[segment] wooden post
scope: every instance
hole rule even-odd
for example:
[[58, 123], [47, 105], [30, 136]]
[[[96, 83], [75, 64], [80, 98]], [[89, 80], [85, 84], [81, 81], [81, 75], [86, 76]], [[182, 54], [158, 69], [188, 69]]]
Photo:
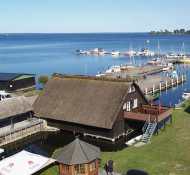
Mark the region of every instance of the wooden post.
[[168, 83], [166, 79], [165, 87], [166, 85], [166, 91], [168, 87]]
[[153, 95], [155, 91], [155, 85], [153, 83]]
[[162, 90], [162, 83], [160, 81], [160, 93]]
[[171, 82], [172, 80], [172, 88], [174, 84], [174, 79], [172, 78]]
[[148, 89], [146, 87], [145, 89], [145, 93], [147, 96], [148, 92]]
[[170, 116], [170, 124], [174, 123], [173, 122], [173, 119], [171, 114]]
[[166, 127], [166, 122], [164, 120], [164, 131]]
[[156, 128], [156, 132], [157, 136], [159, 133], [158, 128], [159, 130], [158, 126], [159, 122], [158, 121], [158, 115], [156, 115], [156, 123], [157, 123]]

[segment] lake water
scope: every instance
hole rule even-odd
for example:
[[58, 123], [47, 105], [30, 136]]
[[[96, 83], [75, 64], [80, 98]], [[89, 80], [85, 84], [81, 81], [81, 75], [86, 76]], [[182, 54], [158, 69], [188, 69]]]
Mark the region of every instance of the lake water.
[[[144, 33], [133, 33], [129, 34], [0, 34], [0, 72], [16, 72], [33, 73], [38, 75], [42, 74], [46, 74], [50, 75], [55, 72], [67, 74], [82, 74], [95, 75], [99, 72], [101, 72], [112, 65], [117, 65], [131, 63], [131, 60], [127, 57], [122, 57], [114, 58], [111, 56], [104, 56], [100, 57], [92, 56], [82, 56], [76, 55], [76, 49], [92, 49], [97, 47], [101, 47], [109, 51], [114, 50], [126, 51], [132, 48], [135, 50], [139, 50], [144, 47], [146, 47], [153, 51], [158, 51], [158, 41], [159, 43], [161, 53], [174, 52], [182, 52], [190, 53], [190, 36], [170, 36], [164, 35], [154, 36]], [[182, 86], [168, 90], [167, 92], [163, 92], [160, 99], [162, 104], [166, 105], [178, 103], [184, 90], [188, 90], [190, 85], [189, 72], [189, 67], [187, 66], [179, 65], [177, 70], [188, 75], [188, 81]], [[139, 65], [147, 62], [148, 58], [139, 57], [135, 59], [135, 64]], [[150, 43], [146, 43], [148, 39]], [[182, 46], [184, 42], [184, 49]]]

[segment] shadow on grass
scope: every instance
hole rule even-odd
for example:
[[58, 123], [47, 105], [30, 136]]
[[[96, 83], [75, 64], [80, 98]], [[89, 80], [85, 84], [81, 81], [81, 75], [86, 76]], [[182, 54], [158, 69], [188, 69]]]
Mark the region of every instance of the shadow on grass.
[[150, 175], [148, 173], [142, 170], [134, 169], [130, 169], [132, 170], [127, 170], [129, 171], [125, 174], [128, 175]]
[[190, 104], [189, 106], [185, 108], [185, 112], [190, 113]]

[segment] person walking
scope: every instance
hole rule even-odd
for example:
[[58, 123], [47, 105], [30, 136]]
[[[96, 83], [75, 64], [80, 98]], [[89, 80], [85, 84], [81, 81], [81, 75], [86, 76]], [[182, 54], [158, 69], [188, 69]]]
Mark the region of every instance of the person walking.
[[106, 173], [106, 175], [108, 175], [108, 162], [106, 162], [104, 166], [104, 169]]
[[113, 164], [114, 164], [113, 160], [109, 160], [108, 163], [107, 167], [108, 165], [108, 175], [113, 175]]

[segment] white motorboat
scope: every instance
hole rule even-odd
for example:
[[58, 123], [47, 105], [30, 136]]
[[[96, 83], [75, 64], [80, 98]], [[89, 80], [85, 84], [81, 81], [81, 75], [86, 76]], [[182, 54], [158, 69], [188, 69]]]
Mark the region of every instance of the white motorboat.
[[7, 92], [3, 90], [4, 91], [0, 91], [0, 101], [10, 98], [11, 98], [11, 97], [10, 93], [7, 93]]
[[174, 68], [173, 63], [167, 63], [169, 64], [164, 65], [163, 70], [164, 71], [168, 71]]
[[77, 54], [82, 55], [101, 55], [99, 56], [104, 55], [109, 53], [104, 50], [105, 49], [99, 48], [95, 48], [91, 50], [76, 50]]
[[156, 58], [152, 59], [152, 60], [147, 62], [147, 64], [154, 65], [161, 65], [161, 61], [160, 58]]
[[119, 66], [115, 65], [117, 66], [112, 66], [104, 72], [108, 74], [110, 73], [114, 73], [122, 71], [121, 70], [121, 66]]
[[141, 51], [137, 53], [137, 55], [142, 56], [154, 56], [155, 54], [155, 53], [146, 48], [142, 48], [144, 49], [141, 49]]
[[190, 92], [184, 92], [182, 96], [183, 99], [186, 100], [190, 99]]
[[120, 52], [118, 51], [112, 51], [111, 54], [113, 56], [119, 56], [120, 54]]
[[137, 52], [133, 50], [129, 50], [128, 52], [125, 52], [125, 55], [132, 57], [132, 56], [136, 56]]

